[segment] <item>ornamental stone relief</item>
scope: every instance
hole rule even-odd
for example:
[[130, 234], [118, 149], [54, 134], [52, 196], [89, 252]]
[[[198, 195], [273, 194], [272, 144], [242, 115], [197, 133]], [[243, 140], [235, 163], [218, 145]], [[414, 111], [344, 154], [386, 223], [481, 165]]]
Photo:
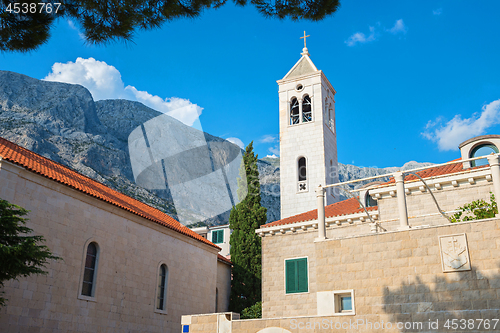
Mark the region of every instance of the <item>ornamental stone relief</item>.
[[467, 244], [466, 234], [464, 233], [462, 234], [448, 235], [439, 237], [439, 241], [441, 256], [442, 268], [443, 272], [449, 272], [464, 271], [471, 270], [471, 266], [470, 261], [469, 252]]

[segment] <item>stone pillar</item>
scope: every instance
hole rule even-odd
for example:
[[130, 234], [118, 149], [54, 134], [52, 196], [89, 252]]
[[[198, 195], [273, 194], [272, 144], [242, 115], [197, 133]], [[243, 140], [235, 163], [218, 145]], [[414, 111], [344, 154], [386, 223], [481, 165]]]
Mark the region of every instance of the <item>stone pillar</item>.
[[398, 230], [406, 230], [410, 228], [408, 222], [407, 210], [405, 193], [404, 184], [404, 178], [402, 172], [397, 171], [393, 174], [396, 184], [397, 195], [398, 205], [400, 224]]
[[299, 123], [302, 123], [303, 121], [303, 101], [302, 99], [298, 99], [299, 105]]
[[326, 235], [325, 214], [325, 206], [324, 202], [325, 196], [325, 190], [320, 184], [316, 190], [318, 210], [318, 236], [317, 240], [322, 240], [326, 239]]
[[[500, 156], [498, 155], [489, 155], [487, 158], [490, 165], [491, 174], [493, 183], [493, 194], [494, 192], [496, 202], [498, 203], [500, 199]], [[499, 215], [498, 213], [497, 216]]]

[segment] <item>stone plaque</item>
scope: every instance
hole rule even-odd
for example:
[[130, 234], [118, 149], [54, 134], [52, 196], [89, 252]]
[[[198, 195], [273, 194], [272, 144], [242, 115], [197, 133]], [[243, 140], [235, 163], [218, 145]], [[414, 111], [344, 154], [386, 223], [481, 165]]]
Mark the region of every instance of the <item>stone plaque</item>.
[[471, 270], [470, 258], [467, 243], [466, 234], [464, 233], [462, 234], [448, 235], [439, 237], [439, 241], [441, 256], [442, 268], [443, 272], [449, 272], [464, 271]]

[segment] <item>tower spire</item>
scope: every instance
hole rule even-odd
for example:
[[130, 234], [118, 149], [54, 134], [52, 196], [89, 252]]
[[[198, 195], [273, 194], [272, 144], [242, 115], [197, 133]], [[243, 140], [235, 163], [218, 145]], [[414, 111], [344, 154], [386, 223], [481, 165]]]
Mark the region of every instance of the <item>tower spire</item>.
[[308, 50], [306, 44], [306, 38], [311, 36], [309, 35], [306, 36], [306, 32], [304, 30], [304, 36], [302, 37], [300, 37], [300, 39], [304, 39], [304, 47], [302, 51], [301, 55], [305, 55], [310, 56], [310, 53], [309, 55]]

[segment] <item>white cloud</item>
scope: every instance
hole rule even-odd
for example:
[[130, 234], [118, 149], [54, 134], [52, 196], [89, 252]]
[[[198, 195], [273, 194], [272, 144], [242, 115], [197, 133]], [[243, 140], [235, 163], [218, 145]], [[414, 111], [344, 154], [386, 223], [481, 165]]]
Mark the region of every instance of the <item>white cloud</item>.
[[274, 135], [263, 135], [259, 140], [259, 142], [264, 143], [272, 143], [277, 141], [277, 137]]
[[396, 34], [401, 33], [406, 34], [407, 30], [407, 28], [404, 23], [403, 20], [404, 19], [401, 19], [397, 20], [392, 28], [387, 30], [389, 32], [393, 34]]
[[442, 14], [442, 8], [437, 8], [439, 9], [433, 10], [433, 15], [434, 15], [438, 16]]
[[245, 149], [245, 145], [244, 144], [239, 138], [234, 137], [230, 137], [230, 138], [225, 139], [230, 142], [239, 146], [240, 148]]
[[273, 155], [277, 156], [281, 155], [280, 154], [279, 146], [276, 145], [276, 146], [268, 148], [268, 149]]
[[77, 28], [72, 20], [68, 19], [67, 22], [69, 27], [74, 30], [77, 31], [80, 38], [81, 39], [85, 41], [86, 39], [85, 35], [79, 31], [79, 29]]
[[177, 119], [190, 126], [197, 120], [203, 109], [199, 106], [190, 102], [189, 100], [176, 97], [164, 98], [150, 94], [146, 91], [141, 91], [130, 85], [125, 86], [121, 78], [120, 72], [114, 67], [102, 61], [99, 61], [92, 58], [85, 59], [78, 57], [75, 62], [61, 63], [55, 63], [52, 67], [52, 72], [47, 75], [44, 80], [62, 82], [82, 85], [89, 90], [95, 100], [114, 99], [125, 99], [138, 101], [156, 110], [167, 114]]
[[376, 39], [375, 32], [375, 27], [371, 26], [369, 27], [370, 33], [371, 34], [367, 37], [364, 33], [360, 32], [357, 32], [350, 36], [345, 42], [350, 47], [354, 46], [358, 43], [360, 43], [361, 44], [377, 40]]
[[270, 155], [267, 155], [266, 158], [278, 158], [278, 156], [274, 154]]
[[361, 32], [357, 32], [350, 36], [345, 42], [350, 47], [354, 46], [358, 44], [362, 44], [370, 42], [377, 41], [381, 34], [381, 33], [386, 32], [390, 33], [394, 35], [401, 33], [406, 34], [408, 27], [404, 24], [403, 19], [398, 19], [395, 23], [393, 27], [389, 29], [381, 29], [381, 23], [377, 22], [375, 26], [369, 26], [369, 30], [370, 32], [368, 36]]
[[500, 123], [500, 98], [488, 104], [483, 106], [481, 114], [478, 116], [477, 112], [470, 117], [462, 120], [461, 115], [457, 115], [443, 126], [439, 117], [435, 122], [429, 121], [426, 126], [425, 131], [420, 134], [427, 139], [437, 142], [439, 150], [443, 151], [448, 150], [455, 150], [460, 143], [472, 137], [484, 134], [488, 128]]

